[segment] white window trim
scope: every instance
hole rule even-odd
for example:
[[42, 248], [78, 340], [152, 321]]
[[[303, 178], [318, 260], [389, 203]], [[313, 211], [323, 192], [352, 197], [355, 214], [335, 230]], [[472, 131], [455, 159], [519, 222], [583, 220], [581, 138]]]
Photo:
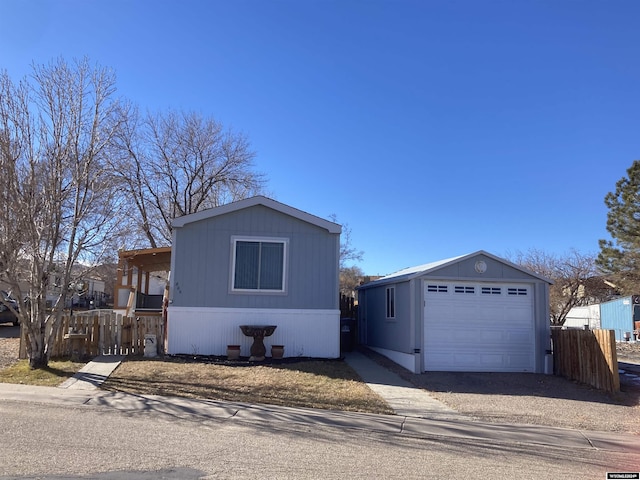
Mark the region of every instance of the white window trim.
[[[286, 294], [288, 289], [288, 262], [289, 238], [279, 237], [247, 236], [231, 236], [231, 250], [230, 273], [230, 292], [234, 293], [269, 294], [277, 294], [279, 295]], [[234, 287], [235, 283], [236, 246], [238, 242], [244, 242], [248, 242], [283, 243], [283, 274], [282, 289], [239, 289]]]

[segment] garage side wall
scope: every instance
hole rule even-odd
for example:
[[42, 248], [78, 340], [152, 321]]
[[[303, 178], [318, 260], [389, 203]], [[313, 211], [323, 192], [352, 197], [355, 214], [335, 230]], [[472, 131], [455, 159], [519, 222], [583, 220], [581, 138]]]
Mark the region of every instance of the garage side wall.
[[[552, 373], [552, 364], [547, 365], [547, 355], [551, 355], [551, 338], [549, 296], [549, 286], [546, 282], [538, 281], [535, 285], [535, 312], [536, 346], [536, 368], [535, 373]], [[551, 372], [547, 371], [551, 367]]]
[[[366, 341], [369, 347], [407, 353], [413, 353], [413, 345], [412, 341], [414, 337], [411, 330], [412, 310], [410, 282], [401, 282], [403, 283], [390, 284], [367, 289], [359, 292], [360, 326], [366, 328]], [[395, 288], [395, 318], [386, 318], [386, 300], [387, 288]]]

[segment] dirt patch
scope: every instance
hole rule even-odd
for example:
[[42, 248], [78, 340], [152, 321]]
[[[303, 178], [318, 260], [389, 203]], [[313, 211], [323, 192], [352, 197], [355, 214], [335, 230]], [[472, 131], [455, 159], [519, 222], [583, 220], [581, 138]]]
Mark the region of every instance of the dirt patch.
[[19, 340], [20, 331], [20, 327], [13, 326], [9, 324], [0, 324], [0, 369], [3, 369], [14, 364], [18, 361], [20, 338]]
[[640, 363], [640, 342], [616, 342], [616, 349], [618, 361], [634, 363]]

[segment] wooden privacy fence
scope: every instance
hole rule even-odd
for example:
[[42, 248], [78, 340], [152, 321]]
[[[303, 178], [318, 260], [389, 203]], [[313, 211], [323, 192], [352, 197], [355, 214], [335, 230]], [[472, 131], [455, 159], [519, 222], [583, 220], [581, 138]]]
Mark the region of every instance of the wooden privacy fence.
[[[61, 326], [54, 338], [51, 357], [61, 357], [70, 355], [72, 351], [71, 342], [63, 337], [71, 331], [82, 333], [87, 336], [81, 340], [81, 349], [85, 356], [94, 356], [105, 354], [134, 355], [144, 353], [145, 339], [145, 334], [152, 334], [156, 336], [157, 345], [164, 346], [164, 331], [165, 325], [161, 315], [150, 315], [131, 317], [127, 317], [109, 312], [97, 311], [63, 316]], [[23, 329], [20, 345], [20, 358], [26, 358], [26, 343], [25, 334]]]
[[357, 318], [357, 305], [354, 298], [343, 294], [340, 294], [340, 302], [341, 318], [349, 318], [353, 319]]
[[553, 346], [554, 374], [566, 377], [608, 392], [618, 392], [620, 388], [615, 339], [615, 332], [611, 330], [584, 330], [555, 328], [551, 330]]

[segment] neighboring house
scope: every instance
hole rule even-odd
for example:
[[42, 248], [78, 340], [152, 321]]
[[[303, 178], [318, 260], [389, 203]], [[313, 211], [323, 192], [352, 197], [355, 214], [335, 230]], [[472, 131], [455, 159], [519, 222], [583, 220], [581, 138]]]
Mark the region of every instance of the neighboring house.
[[412, 372], [437, 371], [534, 372], [543, 374], [548, 368], [548, 351], [550, 347], [549, 302], [549, 280], [484, 251], [406, 269], [358, 287], [358, 325], [360, 342], [391, 359]]
[[[49, 308], [57, 302], [60, 296], [65, 289], [67, 294], [66, 301], [62, 308], [98, 308], [102, 307], [106, 304], [107, 296], [105, 291], [106, 284], [104, 280], [97, 275], [93, 270], [83, 266], [79, 265], [72, 268], [72, 280], [67, 286], [63, 285], [63, 279], [62, 274], [56, 273], [56, 266], [52, 269], [54, 273], [50, 278], [50, 283], [47, 288], [45, 294], [46, 302]], [[29, 295], [29, 282], [22, 280], [19, 283], [19, 290], [13, 290], [11, 286], [4, 282], [0, 282], [0, 288], [8, 292], [15, 298], [21, 293], [23, 300]], [[24, 277], [27, 277], [27, 273], [23, 270]]]
[[248, 355], [253, 339], [242, 335], [239, 325], [277, 325], [273, 336], [265, 338], [265, 345], [281, 344], [285, 346], [285, 356], [301, 356], [336, 358], [340, 356], [339, 307], [339, 279], [340, 225], [320, 218], [262, 196], [258, 196], [177, 218], [173, 222], [173, 234], [167, 332], [167, 353], [175, 354], [225, 355], [228, 344], [241, 345], [243, 355]]
[[601, 328], [600, 315], [600, 304], [595, 304], [591, 305], [573, 307], [567, 314], [566, 319], [563, 325], [564, 327], [577, 328], [584, 328], [585, 325], [588, 325], [589, 329], [597, 329]]
[[64, 308], [100, 308], [106, 304], [107, 297], [105, 291], [105, 281], [89, 272], [83, 266], [74, 266], [72, 271], [73, 273], [73, 279], [67, 286], [63, 285], [62, 276], [57, 274], [53, 277], [53, 283], [47, 288], [46, 295], [47, 304], [51, 306], [55, 304], [65, 288], [67, 291], [67, 296]]
[[88, 308], [100, 308], [106, 304], [105, 281], [101, 279], [93, 277], [85, 277], [75, 281], [72, 286], [71, 294], [68, 300], [68, 306]]
[[633, 295], [617, 298], [607, 302], [581, 307], [575, 307], [570, 310], [563, 327], [574, 328], [583, 328], [586, 324], [591, 329], [599, 329], [614, 330], [616, 341], [621, 341], [632, 340], [637, 337], [640, 332], [640, 295]]

